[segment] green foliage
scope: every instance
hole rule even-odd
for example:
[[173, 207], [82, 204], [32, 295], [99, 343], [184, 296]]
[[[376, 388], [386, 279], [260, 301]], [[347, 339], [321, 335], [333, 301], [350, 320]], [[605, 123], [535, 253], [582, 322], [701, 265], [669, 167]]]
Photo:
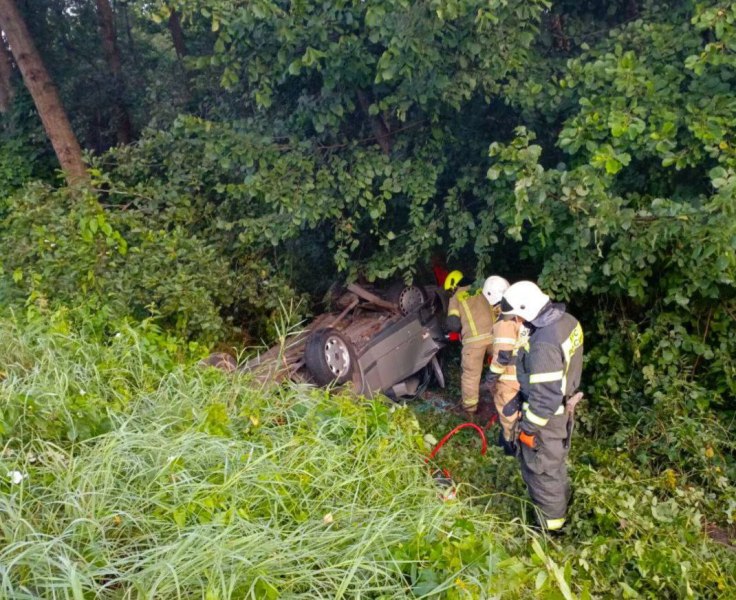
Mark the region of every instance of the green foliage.
[[[207, 349], [194, 342], [187, 342], [163, 331], [150, 320], [133, 325], [128, 321], [113, 321], [108, 311], [97, 312], [85, 308], [73, 310], [47, 311], [40, 314], [32, 310], [28, 319], [2, 318], [0, 331], [4, 342], [0, 351], [0, 358], [3, 401], [0, 410], [0, 440], [15, 445], [41, 439], [50, 444], [66, 444], [84, 441], [110, 431], [120, 417], [136, 402], [134, 390], [149, 393], [158, 387], [163, 373], [170, 371], [182, 360], [201, 357]], [[33, 378], [30, 374], [43, 371], [43, 377]]]
[[[474, 261], [478, 277], [493, 267], [528, 273], [561, 299], [586, 296], [586, 304], [623, 302], [624, 314], [602, 316], [640, 321], [643, 315], [681, 313], [682, 330], [692, 337], [705, 329], [701, 315], [717, 303], [712, 321], [725, 318], [719, 303], [733, 299], [735, 256], [733, 132], [732, 9], [720, 4], [597, 3], [493, 2], [279, 2], [268, 0], [235, 5], [219, 0], [184, 0], [177, 2], [135, 3], [118, 18], [133, 19], [122, 53], [131, 59], [136, 41], [148, 52], [170, 38], [165, 26], [173, 8], [180, 14], [192, 53], [186, 60], [191, 112], [166, 125], [179, 103], [161, 96], [154, 104], [169, 116], [154, 118], [137, 146], [117, 149], [94, 162], [101, 187], [111, 186], [105, 205], [142, 207], [144, 199], [157, 225], [205, 242], [243, 278], [234, 295], [212, 301], [259, 336], [296, 281], [302, 290], [319, 296], [337, 272], [373, 279], [412, 275], [439, 249], [463, 261]], [[91, 15], [89, 3], [81, 3], [71, 19], [58, 26], [42, 19], [35, 24], [56, 66], [64, 52], [63, 36], [80, 41]], [[162, 66], [142, 61], [139, 76], [149, 81]], [[56, 0], [44, 0], [43, 11], [59, 10]], [[317, 268], [320, 275], [307, 282], [302, 272]], [[95, 44], [84, 38], [84, 53]]]
[[39, 123], [33, 117], [34, 109], [29, 95], [19, 90], [9, 110], [0, 120], [0, 215], [4, 215], [6, 208], [6, 198], [20, 189], [30, 180], [37, 178], [52, 179], [55, 165], [48, 143]]
[[[547, 568], [522, 552], [518, 559], [509, 555], [502, 540], [526, 535], [522, 528], [506, 525], [468, 504], [440, 502], [419, 452], [417, 423], [406, 408], [390, 411], [387, 405], [301, 389], [258, 391], [247, 378], [226, 378], [220, 371], [177, 365], [168, 343], [148, 328], [127, 328], [101, 344], [70, 325], [63, 313], [24, 324], [2, 319], [4, 376], [0, 388], [4, 423], [0, 511], [1, 594], [20, 598], [29, 588], [49, 598], [75, 593], [114, 597], [119, 594], [188, 595], [216, 598], [312, 597], [316, 589], [329, 596], [372, 593], [389, 599], [433, 591], [454, 599], [464, 595], [451, 589], [457, 578], [470, 590], [502, 580], [495, 563], [504, 559], [510, 574], [529, 563], [531, 577]], [[13, 470], [27, 475], [16, 485], [4, 476]], [[65, 423], [79, 424], [78, 436], [65, 435]], [[488, 550], [494, 551], [494, 563], [486, 560]]]
[[[31, 322], [23, 335], [6, 324], [4, 434], [25, 444], [59, 443], [66, 459], [37, 468], [27, 506], [5, 502], [19, 539], [1, 585], [66, 581], [89, 591], [112, 580], [134, 594], [170, 577], [157, 567], [170, 558], [189, 579], [160, 595], [279, 597], [316, 589], [325, 595], [482, 595], [482, 589], [513, 596], [733, 596], [733, 559], [703, 535], [710, 522], [726, 529], [734, 524], [734, 444], [736, 269], [736, 8], [725, 2], [430, 1], [312, 2], [196, 0], [115, 3], [129, 109], [141, 136], [135, 145], [114, 149], [110, 117], [115, 97], [100, 54], [92, 1], [40, 0], [26, 16], [91, 156], [93, 188], [83, 191], [22, 184], [33, 178], [52, 179], [47, 146], [29, 115], [28, 99], [20, 93], [0, 132], [0, 303], [24, 308]], [[174, 367], [171, 354], [180, 337], [216, 340], [238, 326], [257, 336], [273, 336], [275, 316], [305, 291], [318, 298], [335, 278], [413, 276], [437, 253], [479, 277], [492, 272], [538, 280], [556, 299], [569, 301], [586, 328], [585, 410], [580, 417], [581, 446], [573, 456], [577, 489], [570, 543], [531, 546], [519, 529], [498, 523], [517, 517], [524, 492], [514, 465], [494, 454], [487, 463], [449, 454], [478, 486], [476, 500], [439, 508], [415, 452], [421, 433], [403, 410], [388, 416], [381, 404], [359, 405], [289, 389], [265, 397], [239, 382]], [[126, 502], [74, 506], [54, 530], [53, 499], [86, 485]], [[68, 337], [78, 317], [60, 318], [54, 308], [87, 305], [87, 329], [103, 346]], [[189, 53], [181, 61], [174, 55], [167, 26], [173, 8], [181, 17]], [[267, 558], [299, 538], [310, 552], [290, 554], [295, 572], [280, 572]], [[49, 534], [55, 553], [21, 553], [17, 548], [39, 531]], [[321, 513], [336, 515], [325, 498], [358, 519], [325, 532]], [[229, 468], [252, 450], [265, 466], [262, 476]], [[205, 549], [211, 571], [188, 562], [181, 540]], [[76, 518], [92, 512], [104, 524], [97, 533], [76, 534]], [[268, 566], [249, 571], [240, 560], [251, 547], [265, 549], [253, 562]], [[44, 382], [29, 379], [33, 363], [55, 375]], [[39, 314], [60, 329], [48, 339], [36, 320]], [[148, 505], [135, 473], [155, 492], [158, 504]], [[68, 358], [75, 343], [90, 360], [79, 366]], [[139, 562], [127, 560], [133, 540], [145, 549]], [[147, 319], [144, 332], [123, 324], [126, 317]], [[163, 464], [183, 447], [192, 457]], [[336, 478], [326, 487], [315, 465]], [[13, 446], [20, 461], [29, 446]], [[90, 558], [91, 546], [109, 553]], [[115, 352], [133, 364], [123, 369]], [[120, 453], [125, 469], [110, 463]]]
[[[458, 502], [441, 502], [422, 457], [427, 451], [420, 426], [409, 408], [297, 387], [260, 390], [248, 378], [190, 365], [203, 348], [186, 345], [149, 325], [120, 325], [117, 335], [100, 336], [92, 323], [101, 316], [63, 312], [28, 319], [1, 319], [0, 441], [5, 449], [0, 458], [0, 532], [1, 594], [21, 598], [27, 589], [51, 598], [73, 593], [115, 597], [124, 594], [189, 595], [216, 598], [312, 597], [318, 588], [325, 595], [456, 598], [481, 597], [490, 589], [506, 597], [584, 597], [617, 595], [727, 597], [736, 589], [733, 553], [711, 541], [702, 533], [716, 506], [728, 506], [730, 520], [736, 509], [733, 485], [726, 480], [723, 496], [731, 503], [715, 503], [713, 493], [688, 480], [678, 463], [657, 475], [623, 449], [624, 441], [581, 442], [573, 458], [576, 493], [569, 536], [561, 541], [544, 540], [511, 519], [524, 510], [524, 492], [516, 464], [494, 447], [480, 460], [476, 441], [453, 440], [438, 459], [464, 483], [472, 476], [477, 487], [461, 483]], [[714, 429], [712, 452], [703, 451], [704, 460], [719, 466], [722, 435]], [[440, 434], [451, 423], [423, 412], [423, 426]], [[19, 472], [17, 483], [5, 474]]]
[[225, 88], [245, 88], [258, 106], [267, 109], [288, 98], [297, 105], [294, 120], [310, 123], [318, 134], [341, 126], [356, 109], [358, 91], [372, 90], [371, 116], [385, 111], [403, 120], [416, 109], [433, 111], [442, 104], [457, 109], [477, 92], [489, 96], [500, 90], [499, 82], [524, 64], [525, 52], [534, 38], [541, 12], [548, 2], [483, 2], [476, 0], [419, 3], [397, 0], [363, 3], [341, 1], [326, 3], [308, 1], [295, 3], [262, 0], [241, 6], [219, 0], [183, 0], [163, 3], [159, 19], [167, 15], [170, 8], [177, 8], [193, 20], [205, 19], [216, 34], [212, 56], [199, 60], [200, 67], [210, 64], [222, 67], [222, 83]]
[[[566, 536], [546, 549], [577, 597], [726, 597], [736, 582], [733, 577], [733, 555], [730, 549], [719, 559], [722, 551], [707, 535], [714, 521], [732, 532], [736, 517], [736, 489], [733, 485], [733, 430], [728, 431], [708, 414], [692, 411], [686, 390], [670, 389], [649, 417], [634, 412], [633, 407], [589, 399], [578, 408], [578, 418], [587, 432], [575, 436], [570, 463], [574, 492]], [[458, 496], [508, 520], [523, 518], [531, 512], [525, 502], [526, 491], [515, 459], [506, 457], [490, 443], [487, 456], [480, 456], [478, 438], [472, 434], [459, 434], [441, 450], [436, 461], [450, 470], [459, 485]], [[493, 588], [511, 595], [534, 584], [538, 596], [560, 597], [553, 569], [543, 575], [524, 572], [508, 578], [508, 588]], [[420, 423], [438, 439], [463, 419], [422, 407], [419, 413]], [[610, 432], [600, 426], [600, 421], [609, 419], [611, 411], [619, 411]]]
[[[116, 46], [120, 55], [122, 75], [118, 82], [111, 76], [110, 67], [102, 47], [96, 0], [36, 0], [32, 5], [18, 2], [34, 41], [54, 82], [59, 89], [60, 95], [82, 147], [94, 154], [102, 153], [118, 143], [116, 127], [117, 107], [123, 105], [131, 120], [134, 134], [149, 125], [167, 126], [191, 99], [183, 73], [178, 67], [168, 32], [151, 27], [148, 18], [140, 18], [132, 2], [112, 2], [116, 32]], [[47, 148], [49, 143], [37, 138], [34, 142], [35, 148]], [[31, 122], [40, 126], [36, 116]], [[22, 85], [19, 79], [15, 85]]]
[[[561, 299], [572, 299], [587, 321], [594, 348], [587, 367], [591, 389], [598, 397], [629, 398], [636, 415], [642, 402], [656, 405], [658, 396], [681, 395], [682, 386], [692, 387], [687, 394], [699, 398], [700, 407], [732, 408], [733, 387], [732, 342], [725, 324], [733, 319], [736, 270], [736, 222], [734, 218], [734, 165], [731, 147], [734, 120], [733, 71], [707, 58], [714, 48], [704, 49], [703, 34], [718, 16], [727, 25], [730, 8], [700, 6], [693, 14], [687, 4], [667, 9], [648, 3], [641, 19], [614, 29], [596, 45], [581, 44], [579, 55], [569, 60], [560, 75], [543, 84], [555, 110], [565, 107], [556, 117], [560, 135], [537, 138], [528, 128], [518, 127], [511, 142], [490, 144], [491, 165], [487, 173], [495, 198], [495, 213], [482, 215], [488, 229], [498, 221], [506, 234], [521, 244], [521, 255], [539, 265], [539, 282]], [[724, 25], [715, 37], [726, 37], [729, 29]], [[543, 104], [537, 111], [550, 110]]]
[[2, 290], [6, 301], [15, 298], [16, 304], [25, 301], [44, 311], [47, 307], [84, 305], [103, 310], [113, 319], [131, 316], [141, 319], [153, 314], [178, 333], [211, 338], [221, 335], [223, 325], [218, 308], [232, 301], [236, 284], [226, 263], [215, 251], [173, 220], [145, 210], [103, 210], [94, 196], [65, 188], [55, 190], [40, 185], [30, 187], [10, 200], [0, 243], [2, 262]]
[[[320, 261], [326, 261], [332, 274], [335, 268], [363, 273], [370, 279], [385, 278], [397, 271], [412, 271], [438, 242], [439, 223], [429, 202], [436, 192], [436, 181], [440, 170], [427, 160], [391, 161], [379, 152], [356, 145], [340, 155], [317, 152], [310, 145], [294, 141], [293, 145], [281, 143], [248, 130], [249, 123], [220, 124], [189, 117], [179, 119], [172, 130], [151, 136], [137, 149], [115, 151], [114, 176], [131, 186], [144, 185], [160, 204], [176, 210], [196, 210], [199, 221], [195, 224], [240, 263], [256, 260], [275, 251], [282, 266], [301, 250], [289, 248], [311, 230], [328, 231]], [[259, 300], [263, 308], [270, 308], [268, 295]], [[400, 237], [392, 230], [407, 227], [406, 234]], [[368, 254], [365, 261], [353, 259], [360, 252]], [[165, 153], [163, 162], [152, 162]]]
[[[526, 63], [545, 2], [486, 3], [474, 1], [422, 4], [389, 1], [378, 3], [300, 3], [258, 2], [240, 6], [215, 1], [162, 3], [152, 17], [161, 23], [175, 7], [195, 29], [206, 23], [216, 38], [209, 54], [189, 61], [199, 72], [220, 72], [224, 88], [242, 103], [213, 111], [220, 119], [180, 119], [174, 129], [146, 142], [172, 144], [188, 156], [204, 156], [203, 161], [180, 163], [175, 151], [167, 181], [211, 181], [203, 188], [208, 206], [217, 205], [219, 226], [236, 232], [240, 246], [269, 243], [282, 247], [307, 229], [316, 230], [329, 247], [328, 260], [352, 279], [361, 273], [371, 280], [397, 275], [410, 276], [447, 238], [444, 196], [455, 181], [453, 170], [471, 155], [473, 163], [483, 159], [481, 143], [468, 148], [467, 139], [453, 129], [459, 124], [470, 129], [476, 124], [465, 124], [469, 103], [498, 94], [504, 80], [514, 76]], [[195, 164], [215, 168], [203, 174]], [[384, 138], [380, 148], [375, 144], [376, 136]]]

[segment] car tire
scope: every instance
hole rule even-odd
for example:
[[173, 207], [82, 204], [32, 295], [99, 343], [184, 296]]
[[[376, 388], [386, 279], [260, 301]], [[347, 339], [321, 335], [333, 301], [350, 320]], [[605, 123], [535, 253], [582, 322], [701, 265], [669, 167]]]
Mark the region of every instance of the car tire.
[[386, 300], [397, 306], [402, 315], [406, 315], [415, 310], [424, 304], [429, 297], [423, 287], [415, 284], [411, 285], [407, 285], [403, 282], [399, 281], [391, 285], [388, 289], [385, 295]]
[[335, 328], [324, 328], [311, 333], [307, 340], [304, 355], [306, 368], [317, 385], [324, 386], [332, 384], [340, 385], [345, 383], [351, 379], [356, 366], [355, 351], [352, 343]]

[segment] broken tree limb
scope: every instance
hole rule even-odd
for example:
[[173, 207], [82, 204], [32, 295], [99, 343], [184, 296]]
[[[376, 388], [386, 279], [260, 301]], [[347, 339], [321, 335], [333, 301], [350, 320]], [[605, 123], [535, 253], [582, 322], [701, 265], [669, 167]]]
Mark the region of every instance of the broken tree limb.
[[393, 304], [382, 299], [376, 295], [368, 291], [359, 285], [354, 283], [347, 285], [347, 289], [367, 301], [377, 306], [394, 313], [399, 313], [398, 307]]
[[355, 298], [333, 321], [329, 325], [329, 327], [335, 327], [337, 323], [338, 323], [351, 311], [359, 304], [359, 299]]

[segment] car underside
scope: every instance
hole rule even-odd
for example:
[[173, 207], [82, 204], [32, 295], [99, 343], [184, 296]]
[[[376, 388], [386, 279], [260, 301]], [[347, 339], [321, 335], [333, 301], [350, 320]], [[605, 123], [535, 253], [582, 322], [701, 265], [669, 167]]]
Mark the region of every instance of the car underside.
[[251, 373], [262, 382], [288, 380], [311, 383], [322, 386], [350, 384], [357, 393], [368, 396], [383, 393], [398, 399], [414, 396], [433, 375], [443, 387], [444, 380], [437, 356], [446, 343], [442, 327], [446, 306], [446, 298], [441, 290], [412, 285], [396, 284], [383, 291], [352, 284], [332, 302], [335, 310], [316, 316], [305, 329], [247, 361], [237, 370]]

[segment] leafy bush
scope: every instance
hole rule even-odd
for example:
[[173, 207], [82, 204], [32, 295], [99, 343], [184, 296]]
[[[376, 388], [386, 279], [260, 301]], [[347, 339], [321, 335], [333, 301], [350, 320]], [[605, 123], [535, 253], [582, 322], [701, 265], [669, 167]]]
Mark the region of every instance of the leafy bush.
[[151, 210], [118, 208], [106, 211], [91, 194], [66, 188], [52, 189], [39, 184], [30, 186], [10, 200], [0, 239], [3, 272], [0, 292], [6, 303], [10, 300], [17, 306], [28, 300], [41, 308], [82, 305], [106, 311], [112, 320], [128, 316], [140, 319], [154, 315], [164, 324], [181, 335], [212, 339], [222, 336], [223, 324], [220, 309], [234, 302], [238, 280], [231, 272], [227, 261], [211, 246], [194, 235], [170, 214]]
[[0, 120], [0, 217], [5, 214], [7, 198], [22, 188], [30, 180], [41, 178], [52, 181], [56, 165], [51, 147], [39, 120], [29, 117], [34, 111], [33, 103], [29, 94], [21, 89], [9, 109]]

